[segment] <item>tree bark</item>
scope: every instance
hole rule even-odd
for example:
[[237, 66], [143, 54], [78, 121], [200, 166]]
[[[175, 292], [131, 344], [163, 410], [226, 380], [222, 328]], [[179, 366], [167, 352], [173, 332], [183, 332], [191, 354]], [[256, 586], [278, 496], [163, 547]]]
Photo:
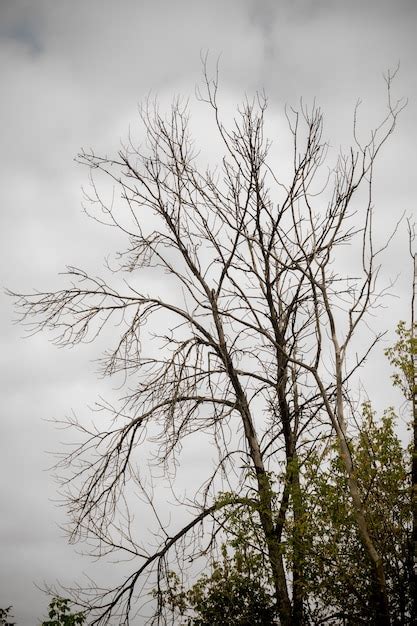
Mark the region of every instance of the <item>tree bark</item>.
[[215, 295], [211, 293], [211, 303], [214, 321], [217, 330], [219, 343], [219, 355], [222, 360], [236, 395], [237, 407], [241, 416], [245, 435], [256, 476], [259, 502], [259, 509], [258, 513], [265, 538], [274, 584], [277, 609], [281, 626], [292, 626], [292, 608], [289, 596], [281, 546], [275, 531], [271, 483], [265, 468], [259, 443], [254, 426], [249, 405], [245, 393], [235, 369], [227, 348], [225, 335], [219, 313]]
[[412, 253], [413, 263], [413, 278], [411, 308], [411, 353], [410, 357], [411, 361], [411, 387], [412, 418], [413, 430], [412, 455], [411, 482], [411, 499], [412, 521], [411, 550], [411, 573], [412, 623], [417, 624], [417, 368], [416, 364], [417, 356], [417, 339], [415, 335], [416, 330], [415, 311], [416, 284], [417, 278], [417, 255]]

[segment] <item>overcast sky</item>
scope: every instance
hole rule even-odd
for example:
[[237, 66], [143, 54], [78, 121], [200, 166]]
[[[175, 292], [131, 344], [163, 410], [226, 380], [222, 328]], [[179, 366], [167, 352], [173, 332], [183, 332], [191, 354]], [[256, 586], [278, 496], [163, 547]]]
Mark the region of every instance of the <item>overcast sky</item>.
[[[115, 246], [111, 235], [87, 219], [81, 211], [81, 188], [88, 174], [72, 160], [82, 146], [111, 154], [137, 119], [137, 104], [152, 90], [166, 103], [176, 93], [192, 94], [201, 77], [200, 50], [209, 50], [215, 60], [220, 53], [221, 91], [226, 108], [239, 103], [244, 95], [263, 88], [269, 97], [271, 117], [282, 121], [284, 104], [297, 105], [301, 96], [309, 104], [315, 98], [326, 114], [325, 134], [336, 148], [348, 140], [354, 104], [360, 97], [363, 128], [370, 127], [385, 111], [383, 71], [401, 64], [394, 92], [410, 100], [377, 168], [375, 201], [380, 217], [378, 232], [388, 232], [402, 213], [415, 213], [417, 103], [416, 56], [417, 3], [413, 0], [315, 0], [167, 0], [111, 2], [107, 0], [0, 0], [1, 133], [0, 238], [0, 285], [22, 291], [58, 285], [56, 275], [69, 264], [90, 268], [98, 274], [104, 257]], [[42, 617], [47, 601], [34, 583], [77, 580], [83, 571], [89, 572], [89, 563], [68, 546], [59, 527], [64, 515], [52, 502], [57, 493], [48, 468], [52, 461], [45, 452], [59, 448], [61, 436], [47, 420], [68, 415], [71, 410], [82, 412], [107, 385], [97, 379], [92, 360], [100, 354], [94, 346], [60, 351], [49, 344], [45, 335], [22, 340], [22, 329], [13, 325], [12, 303], [1, 294], [1, 346], [0, 493], [0, 606], [13, 604], [18, 626], [33, 626], [35, 617]], [[385, 277], [398, 277], [394, 298], [376, 324], [392, 332], [399, 317], [405, 317], [409, 300], [410, 267], [406, 252], [405, 228], [400, 231], [385, 258]], [[368, 376], [367, 387], [380, 403], [391, 403], [388, 369], [379, 366], [386, 382]], [[210, 155], [210, 134], [204, 135], [204, 116], [201, 112], [203, 147]]]

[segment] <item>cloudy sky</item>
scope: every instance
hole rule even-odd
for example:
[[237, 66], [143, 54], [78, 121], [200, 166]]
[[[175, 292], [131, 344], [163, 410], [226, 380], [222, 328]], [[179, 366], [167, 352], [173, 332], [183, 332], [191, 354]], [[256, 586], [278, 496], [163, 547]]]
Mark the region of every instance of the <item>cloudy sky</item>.
[[[221, 90], [225, 107], [233, 107], [246, 95], [265, 88], [273, 117], [283, 119], [283, 106], [316, 100], [326, 113], [325, 133], [335, 148], [348, 141], [354, 104], [360, 97], [363, 128], [370, 128], [385, 111], [383, 72], [401, 63], [394, 89], [395, 95], [408, 97], [409, 102], [400, 119], [399, 126], [382, 155], [376, 174], [375, 203], [379, 211], [381, 232], [388, 232], [402, 213], [415, 214], [415, 189], [417, 110], [416, 53], [417, 3], [413, 0], [226, 0], [144, 0], [112, 2], [105, 0], [0, 0], [1, 133], [0, 238], [0, 285], [20, 291], [57, 286], [57, 274], [70, 263], [99, 273], [103, 257], [115, 247], [111, 234], [89, 221], [81, 211], [81, 188], [88, 174], [72, 160], [82, 146], [111, 154], [137, 119], [137, 105], [150, 91], [166, 102], [176, 93], [191, 95], [201, 78], [200, 52], [208, 49], [215, 60], [220, 54]], [[65, 518], [53, 501], [57, 493], [48, 468], [53, 462], [46, 452], [57, 449], [62, 436], [48, 420], [84, 410], [106, 386], [97, 378], [92, 360], [100, 354], [91, 346], [59, 351], [42, 336], [22, 340], [23, 330], [12, 323], [14, 316], [10, 300], [1, 294], [1, 331], [0, 502], [0, 606], [13, 604], [18, 625], [31, 626], [43, 615], [47, 600], [35, 585], [58, 580], [69, 583], [89, 571], [89, 563], [67, 545], [59, 525]], [[406, 315], [409, 298], [410, 272], [403, 228], [393, 241], [384, 270], [387, 279], [399, 276], [389, 307], [375, 323], [392, 331], [398, 319]], [[388, 392], [381, 395], [381, 386], [389, 389], [388, 372], [380, 365], [387, 384], [367, 378], [368, 387], [383, 404], [392, 402]], [[204, 113], [200, 113], [204, 148], [210, 153], [210, 134], [204, 135]]]

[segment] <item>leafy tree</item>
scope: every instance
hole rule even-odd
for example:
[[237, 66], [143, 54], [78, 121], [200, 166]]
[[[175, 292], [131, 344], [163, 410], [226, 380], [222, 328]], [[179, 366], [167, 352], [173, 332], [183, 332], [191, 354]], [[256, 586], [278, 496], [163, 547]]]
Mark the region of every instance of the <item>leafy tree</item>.
[[[410, 408], [412, 437], [409, 448], [411, 455], [411, 473], [410, 496], [412, 515], [412, 528], [409, 551], [409, 566], [412, 595], [414, 599], [413, 610], [413, 619], [417, 623], [417, 363], [417, 324], [414, 320], [417, 268], [417, 255], [412, 252], [413, 266], [413, 287], [411, 307], [411, 323], [409, 328], [403, 320], [398, 324], [397, 331], [398, 339], [394, 346], [385, 351], [391, 363], [397, 369], [392, 377], [394, 383], [402, 392]], [[410, 226], [410, 253], [413, 239]]]
[[60, 597], [54, 597], [50, 602], [48, 615], [49, 619], [42, 622], [41, 626], [82, 626], [84, 623], [86, 618], [84, 612], [77, 612], [75, 613], [71, 612], [70, 600]]
[[[306, 546], [304, 572], [310, 619], [313, 624], [320, 624], [325, 617], [327, 624], [379, 624], [371, 566], [359, 536], [346, 486], [346, 477], [334, 443], [307, 457], [304, 467], [304, 492], [305, 516], [301, 526]], [[386, 411], [380, 423], [376, 421], [371, 406], [368, 402], [363, 408], [364, 420], [359, 433], [349, 441], [362, 498], [370, 520], [377, 547], [383, 557], [392, 620], [393, 624], [411, 624], [411, 607], [412, 597], [408, 564], [408, 548], [411, 526], [411, 510], [408, 485], [408, 471], [406, 454], [395, 431], [395, 416], [392, 410]]]
[[208, 573], [204, 573], [188, 590], [175, 572], [170, 572], [170, 585], [163, 595], [163, 602], [170, 612], [177, 617], [176, 623], [187, 624], [187, 626], [220, 626], [226, 623], [244, 626], [277, 624], [277, 606], [274, 596], [274, 588], [272, 572], [266, 555], [267, 551], [258, 519], [254, 509], [254, 502], [248, 499], [235, 505], [233, 494], [224, 493], [219, 496], [218, 504], [222, 513], [221, 522], [225, 539], [218, 552], [211, 560]]
[[[315, 625], [324, 624], [379, 624], [372, 567], [360, 538], [346, 484], [346, 477], [335, 442], [319, 443], [301, 462], [301, 488], [304, 513], [287, 524], [284, 547], [288, 564], [298, 557], [296, 544], [301, 536], [303, 541], [302, 586], [305, 608], [302, 621], [293, 623]], [[349, 442], [363, 499], [366, 505], [378, 549], [384, 560], [392, 624], [412, 625], [412, 590], [408, 565], [411, 522], [407, 455], [395, 431], [396, 415], [389, 409], [378, 422], [370, 404], [365, 403], [359, 430]], [[204, 574], [187, 592], [179, 582], [179, 578], [172, 574], [173, 585], [165, 597], [166, 606], [183, 618], [188, 615], [186, 624], [224, 624], [277, 623], [268, 564], [263, 557], [265, 547], [259, 534], [259, 529], [249, 506], [240, 505], [230, 510], [223, 521], [230, 552], [223, 547], [222, 560], [212, 562], [210, 574]], [[246, 603], [245, 593], [254, 600]], [[264, 616], [256, 621], [256, 614]], [[229, 619], [234, 614], [237, 621]], [[229, 616], [222, 622], [223, 615]]]
[[408, 328], [405, 321], [400, 321], [397, 327], [396, 332], [398, 338], [394, 345], [386, 350], [386, 354], [391, 364], [396, 368], [396, 372], [392, 375], [393, 384], [400, 389], [406, 400], [411, 403], [415, 400], [416, 388], [415, 360], [417, 352], [417, 324], [412, 328]]
[[14, 618], [11, 614], [12, 609], [12, 605], [4, 609], [0, 607], [0, 626], [15, 626], [16, 623], [13, 621], [9, 621]]
[[[71, 612], [71, 603], [69, 599], [58, 597], [53, 597], [49, 605], [49, 611], [48, 613], [49, 619], [42, 622], [40, 626], [81, 626], [85, 623], [86, 617], [84, 612]], [[16, 626], [16, 622], [11, 622], [10, 619], [13, 619], [11, 615], [12, 606], [10, 606], [5, 609], [0, 608], [0, 626]]]
[[225, 544], [222, 547], [220, 560], [215, 560], [211, 563], [210, 574], [205, 574], [187, 591], [180, 585], [178, 576], [172, 573], [170, 589], [165, 595], [164, 602], [174, 614], [179, 616], [179, 623], [189, 626], [222, 626], [226, 624], [232, 624], [238, 626], [269, 626], [277, 623], [276, 608], [271, 580], [265, 576], [265, 566], [259, 555], [243, 553], [243, 544], [230, 555]]

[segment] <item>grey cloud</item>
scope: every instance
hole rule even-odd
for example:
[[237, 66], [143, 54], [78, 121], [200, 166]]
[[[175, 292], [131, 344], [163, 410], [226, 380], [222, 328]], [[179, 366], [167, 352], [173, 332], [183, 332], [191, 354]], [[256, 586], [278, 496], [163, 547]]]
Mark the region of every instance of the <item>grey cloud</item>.
[[[174, 93], [192, 94], [201, 76], [200, 51], [208, 48], [213, 65], [220, 52], [221, 95], [229, 116], [243, 95], [264, 87], [270, 101], [270, 126], [278, 166], [285, 170], [286, 149], [284, 103], [297, 105], [301, 96], [310, 104], [315, 96], [327, 115], [325, 131], [332, 141], [333, 156], [351, 137], [352, 110], [358, 96], [364, 101], [360, 117], [365, 130], [385, 111], [382, 71], [402, 61], [394, 93], [410, 96], [410, 103], [383, 154], [377, 176], [375, 203], [382, 218], [381, 237], [403, 211], [414, 211], [414, 140], [417, 123], [415, 67], [416, 2], [333, 2], [207, 1], [110, 2], [101, 0], [65, 2], [18, 0], [0, 3], [0, 72], [2, 78], [0, 200], [0, 284], [20, 290], [59, 286], [58, 272], [71, 262], [99, 273], [105, 253], [122, 248], [124, 242], [82, 215], [80, 186], [87, 183], [87, 172], [72, 161], [82, 145], [107, 153], [116, 152], [130, 125], [137, 130], [137, 103], [151, 90], [168, 103]], [[44, 470], [52, 463], [45, 451], [59, 448], [64, 435], [42, 419], [67, 415], [72, 408], [84, 415], [99, 393], [114, 397], [110, 381], [97, 381], [92, 361], [112, 338], [110, 332], [97, 347], [93, 345], [71, 351], [55, 350], [44, 336], [21, 341], [22, 329], [12, 325], [12, 303], [1, 295], [1, 398], [0, 441], [2, 465], [0, 494], [4, 512], [1, 523], [0, 605], [14, 603], [19, 626], [33, 626], [33, 614], [41, 615], [48, 600], [33, 586], [46, 578], [78, 578], [90, 565], [67, 546], [57, 526], [65, 516], [48, 501], [57, 494], [50, 473]], [[385, 257], [387, 278], [402, 273], [397, 286], [401, 299], [389, 301], [390, 309], [377, 322], [392, 327], [408, 308], [409, 273], [404, 254], [404, 238], [399, 235], [393, 240], [393, 252]], [[195, 107], [195, 121], [204, 159], [217, 154], [202, 106]], [[379, 394], [379, 380], [369, 375], [369, 388]], [[192, 467], [196, 456], [186, 450], [183, 456]], [[381, 406], [390, 399], [380, 396]], [[168, 289], [162, 282], [154, 288]]]
[[12, 0], [4, 0], [0, 8], [0, 39], [8, 39], [15, 42], [35, 55], [42, 52], [42, 47], [40, 38], [38, 35], [38, 20], [36, 11], [33, 6], [21, 4], [18, 8]]

